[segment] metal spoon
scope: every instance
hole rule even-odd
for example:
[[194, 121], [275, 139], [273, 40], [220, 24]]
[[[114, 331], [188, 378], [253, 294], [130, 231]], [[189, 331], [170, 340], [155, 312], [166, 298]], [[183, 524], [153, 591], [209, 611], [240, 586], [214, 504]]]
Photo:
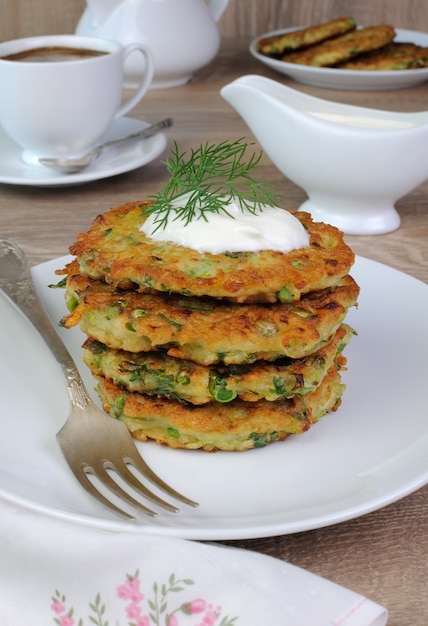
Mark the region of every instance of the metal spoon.
[[108, 141], [96, 147], [81, 157], [55, 157], [50, 158], [46, 157], [40, 158], [39, 161], [42, 165], [65, 174], [74, 174], [89, 166], [101, 153], [107, 147], [132, 140], [147, 138], [157, 133], [162, 129], [170, 127], [173, 123], [172, 118], [167, 118], [145, 128], [140, 131], [124, 137]]

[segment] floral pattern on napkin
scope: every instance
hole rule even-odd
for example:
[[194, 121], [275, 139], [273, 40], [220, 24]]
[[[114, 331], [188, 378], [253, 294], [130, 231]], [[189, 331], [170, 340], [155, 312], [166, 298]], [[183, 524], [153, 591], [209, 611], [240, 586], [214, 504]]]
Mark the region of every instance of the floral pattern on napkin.
[[[187, 616], [195, 616], [191, 623], [186, 619], [186, 624], [191, 624], [195, 626], [235, 626], [238, 617], [230, 618], [222, 615], [222, 606], [215, 606], [203, 598], [196, 598], [189, 602], [182, 603], [172, 608], [173, 602], [171, 594], [182, 592], [188, 586], [195, 584], [192, 579], [176, 579], [174, 574], [169, 575], [168, 583], [159, 584], [154, 581], [151, 598], [147, 598], [141, 590], [141, 582], [138, 569], [134, 575], [127, 574], [125, 582], [119, 585], [116, 590], [116, 595], [125, 602], [124, 609], [128, 626], [180, 626], [180, 617]], [[54, 615], [53, 620], [59, 626], [85, 626], [85, 622], [82, 617], [75, 616], [73, 607], [67, 608], [67, 597], [56, 589], [52, 599], [51, 610]], [[106, 610], [106, 605], [101, 598], [101, 594], [97, 593], [94, 601], [89, 603], [88, 623], [98, 626], [109, 626], [108, 616]]]

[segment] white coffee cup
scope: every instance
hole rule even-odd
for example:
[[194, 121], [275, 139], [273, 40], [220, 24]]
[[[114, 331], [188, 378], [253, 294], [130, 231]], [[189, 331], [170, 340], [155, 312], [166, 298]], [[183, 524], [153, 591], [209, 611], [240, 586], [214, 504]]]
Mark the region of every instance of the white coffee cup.
[[[50, 35], [20, 39], [0, 43], [0, 122], [5, 132], [23, 149], [22, 158], [26, 163], [37, 163], [40, 157], [76, 154], [87, 150], [97, 142], [114, 120], [126, 114], [139, 103], [150, 86], [153, 75], [153, 62], [151, 52], [144, 44], [138, 43], [125, 46], [112, 40], [72, 35]], [[123, 104], [123, 77], [125, 60], [132, 54], [141, 54], [144, 58], [144, 73], [134, 93]], [[50, 49], [51, 56], [42, 60], [40, 49]], [[58, 49], [70, 49], [72, 61]], [[18, 60], [10, 55], [22, 57]]]

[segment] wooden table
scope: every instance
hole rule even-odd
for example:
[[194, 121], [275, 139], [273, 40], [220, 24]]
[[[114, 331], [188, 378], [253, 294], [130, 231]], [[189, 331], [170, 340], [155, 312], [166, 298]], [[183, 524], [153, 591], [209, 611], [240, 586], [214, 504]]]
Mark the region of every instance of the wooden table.
[[[291, 562], [361, 593], [387, 607], [390, 612], [389, 626], [426, 626], [428, 622], [428, 521], [428, 485], [396, 503], [360, 518], [326, 528], [284, 536], [227, 542], [233, 545], [265, 553]], [[260, 73], [301, 90], [327, 99], [391, 110], [414, 111], [428, 109], [428, 83], [404, 90], [381, 92], [338, 91], [299, 85], [263, 67], [249, 55], [246, 41], [224, 41], [220, 53], [214, 62], [199, 72], [191, 83], [175, 89], [150, 91], [142, 103], [134, 112], [134, 117], [152, 122], [164, 116], [174, 116], [175, 126], [166, 133], [170, 140], [175, 139], [183, 150], [202, 142], [247, 137], [253, 140], [251, 133], [238, 115], [220, 96], [219, 89], [236, 77], [249, 73]], [[115, 177], [83, 185], [58, 188], [40, 188], [0, 185], [0, 233], [15, 240], [26, 251], [31, 265], [66, 254], [77, 233], [87, 229], [97, 214], [125, 202], [144, 198], [157, 190], [167, 177], [165, 168], [159, 159], [143, 168]], [[347, 240], [356, 253], [379, 261], [410, 274], [428, 283], [428, 181], [399, 202], [397, 207], [403, 221], [400, 230], [381, 236], [348, 236]], [[288, 208], [297, 208], [305, 197], [304, 192], [282, 176], [265, 156], [263, 177], [276, 185]], [[406, 368], [412, 364], [397, 364]]]

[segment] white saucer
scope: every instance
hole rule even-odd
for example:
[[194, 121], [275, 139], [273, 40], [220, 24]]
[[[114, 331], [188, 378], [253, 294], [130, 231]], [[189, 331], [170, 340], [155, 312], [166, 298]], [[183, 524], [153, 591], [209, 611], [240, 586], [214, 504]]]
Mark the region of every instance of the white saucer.
[[[0, 128], [0, 183], [50, 187], [75, 185], [117, 175], [140, 167], [152, 161], [162, 153], [168, 144], [165, 135], [161, 133], [141, 141], [131, 142], [107, 148], [93, 164], [79, 173], [66, 175], [49, 169], [41, 165], [32, 166], [24, 163], [21, 157], [21, 148]], [[141, 131], [150, 124], [134, 119], [125, 117], [116, 120], [101, 139], [99, 143]]]

